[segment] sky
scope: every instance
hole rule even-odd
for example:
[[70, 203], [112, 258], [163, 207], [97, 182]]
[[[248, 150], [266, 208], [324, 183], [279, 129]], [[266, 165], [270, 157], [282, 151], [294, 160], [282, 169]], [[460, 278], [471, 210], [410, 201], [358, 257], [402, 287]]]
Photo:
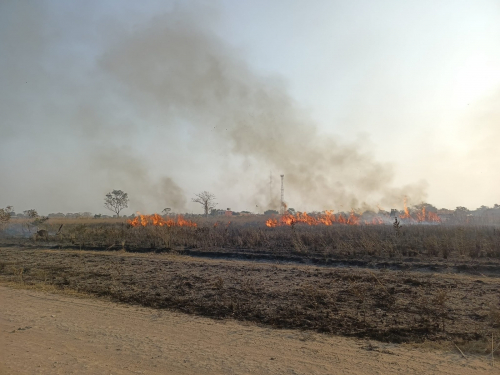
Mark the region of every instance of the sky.
[[411, 205], [426, 202], [442, 208], [491, 206], [500, 202], [500, 4], [496, 1], [228, 1], [103, 1], [67, 2], [62, 0], [22, 1], [0, 1], [0, 208], [11, 204], [17, 212], [33, 208], [44, 214], [55, 212], [82, 212], [105, 213], [104, 197], [110, 190], [121, 189], [131, 196], [126, 213], [154, 213], [168, 207], [177, 212], [202, 213], [202, 206], [191, 201], [198, 192], [209, 191], [217, 196], [218, 208], [259, 212], [280, 207], [280, 174], [284, 174], [285, 200], [289, 207], [306, 211], [332, 209], [336, 211], [401, 208], [405, 197]]

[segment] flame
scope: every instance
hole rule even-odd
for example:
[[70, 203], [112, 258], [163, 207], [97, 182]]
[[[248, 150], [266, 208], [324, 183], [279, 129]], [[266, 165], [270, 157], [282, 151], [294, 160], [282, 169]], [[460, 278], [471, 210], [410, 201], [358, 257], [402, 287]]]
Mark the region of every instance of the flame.
[[436, 213], [432, 212], [428, 212], [428, 221], [433, 222], [441, 222], [441, 219]]
[[[266, 226], [271, 228], [279, 226], [289, 226], [297, 224], [318, 225], [324, 225], [329, 226], [335, 223], [349, 225], [358, 225], [362, 224], [367, 225], [382, 225], [387, 222], [380, 216], [376, 216], [369, 220], [365, 220], [361, 221], [361, 215], [356, 214], [353, 209], [347, 217], [343, 213], [335, 214], [331, 211], [325, 211], [324, 213], [312, 216], [305, 213], [300, 213], [292, 214], [288, 212], [277, 218], [271, 218], [266, 221]], [[404, 213], [399, 216], [402, 219], [406, 219], [406, 223], [441, 223], [441, 219], [436, 213], [427, 211], [425, 206], [417, 212], [410, 213], [407, 203], [407, 199], [405, 196], [404, 201]]]
[[415, 213], [414, 217], [411, 215], [407, 206], [407, 200], [405, 196], [404, 203], [404, 212], [405, 213], [400, 216], [401, 219], [408, 219], [410, 222], [415, 221], [419, 223], [430, 222], [436, 223], [440, 223], [441, 219], [436, 213], [432, 212], [427, 212], [425, 206], [419, 211]]
[[418, 223], [419, 222], [423, 222], [426, 221], [426, 212], [425, 207], [423, 207], [421, 212], [417, 212], [416, 214]]
[[347, 224], [352, 225], [359, 225], [359, 217], [355, 215], [353, 210], [351, 210], [351, 212], [347, 221]]
[[[352, 210], [350, 214], [347, 218], [342, 214], [335, 215], [332, 211], [325, 211], [324, 213], [313, 216], [304, 212], [302, 213], [299, 212], [294, 215], [290, 213], [286, 213], [278, 218], [271, 218], [266, 221], [266, 227], [289, 226], [299, 224], [304, 224], [312, 226], [321, 225], [331, 226], [335, 223], [350, 225], [360, 225], [360, 217]], [[382, 218], [378, 217], [373, 219], [373, 221], [369, 224], [383, 224]]]
[[278, 220], [276, 219], [268, 219], [266, 222], [266, 226], [270, 227], [274, 227], [278, 226]]
[[380, 225], [384, 224], [384, 221], [378, 216], [377, 216], [373, 218], [371, 222], [369, 221], [365, 221], [365, 224], [368, 225]]
[[178, 215], [175, 219], [169, 218], [170, 219], [165, 219], [161, 216], [157, 214], [151, 215], [139, 215], [132, 220], [128, 220], [127, 223], [134, 227], [142, 226], [144, 227], [149, 225], [156, 226], [179, 227], [195, 227], [198, 225], [190, 220], [186, 220], [182, 215]]
[[411, 218], [408, 207], [407, 206], [407, 198], [405, 195], [404, 200], [404, 214], [399, 217], [402, 219], [407, 219]]

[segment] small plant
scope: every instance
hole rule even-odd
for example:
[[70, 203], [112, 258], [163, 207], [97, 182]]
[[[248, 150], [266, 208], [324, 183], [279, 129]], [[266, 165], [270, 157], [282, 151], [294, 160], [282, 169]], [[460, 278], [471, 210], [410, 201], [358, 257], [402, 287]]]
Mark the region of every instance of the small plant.
[[401, 232], [402, 224], [401, 226], [400, 222], [396, 216], [393, 225], [393, 227], [395, 231], [395, 233], [397, 237], [401, 236]]

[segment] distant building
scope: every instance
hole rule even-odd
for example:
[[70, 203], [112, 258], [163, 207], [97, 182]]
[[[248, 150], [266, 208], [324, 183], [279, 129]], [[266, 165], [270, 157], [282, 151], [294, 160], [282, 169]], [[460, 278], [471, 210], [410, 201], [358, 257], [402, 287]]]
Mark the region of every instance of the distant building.
[[210, 215], [215, 216], [224, 216], [226, 211], [218, 209], [212, 209], [210, 213]]

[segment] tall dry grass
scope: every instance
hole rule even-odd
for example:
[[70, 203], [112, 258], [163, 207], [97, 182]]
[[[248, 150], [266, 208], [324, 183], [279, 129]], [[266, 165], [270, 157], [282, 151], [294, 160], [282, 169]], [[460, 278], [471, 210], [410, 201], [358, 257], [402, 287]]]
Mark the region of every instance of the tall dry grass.
[[[49, 232], [50, 240], [63, 246], [70, 245], [82, 248], [123, 249], [131, 250], [194, 249], [205, 250], [216, 249], [249, 250], [256, 252], [280, 253], [329, 258], [355, 258], [368, 256], [385, 258], [402, 257], [411, 257], [449, 259], [464, 258], [500, 258], [500, 229], [492, 226], [478, 225], [404, 225], [397, 227], [390, 225], [368, 225], [352, 226], [339, 224], [330, 226], [310, 226], [303, 224], [270, 228], [265, 226], [265, 217], [261, 217], [205, 218], [189, 218], [197, 223], [197, 227], [131, 227], [125, 218], [108, 218], [102, 219], [84, 218], [80, 219], [52, 218], [41, 226]], [[30, 222], [26, 219], [14, 219], [7, 225], [13, 228], [25, 228]], [[31, 232], [26, 233], [27, 229], [10, 233], [18, 233], [10, 237], [29, 237]], [[2, 236], [9, 237], [9, 233], [4, 231]]]

